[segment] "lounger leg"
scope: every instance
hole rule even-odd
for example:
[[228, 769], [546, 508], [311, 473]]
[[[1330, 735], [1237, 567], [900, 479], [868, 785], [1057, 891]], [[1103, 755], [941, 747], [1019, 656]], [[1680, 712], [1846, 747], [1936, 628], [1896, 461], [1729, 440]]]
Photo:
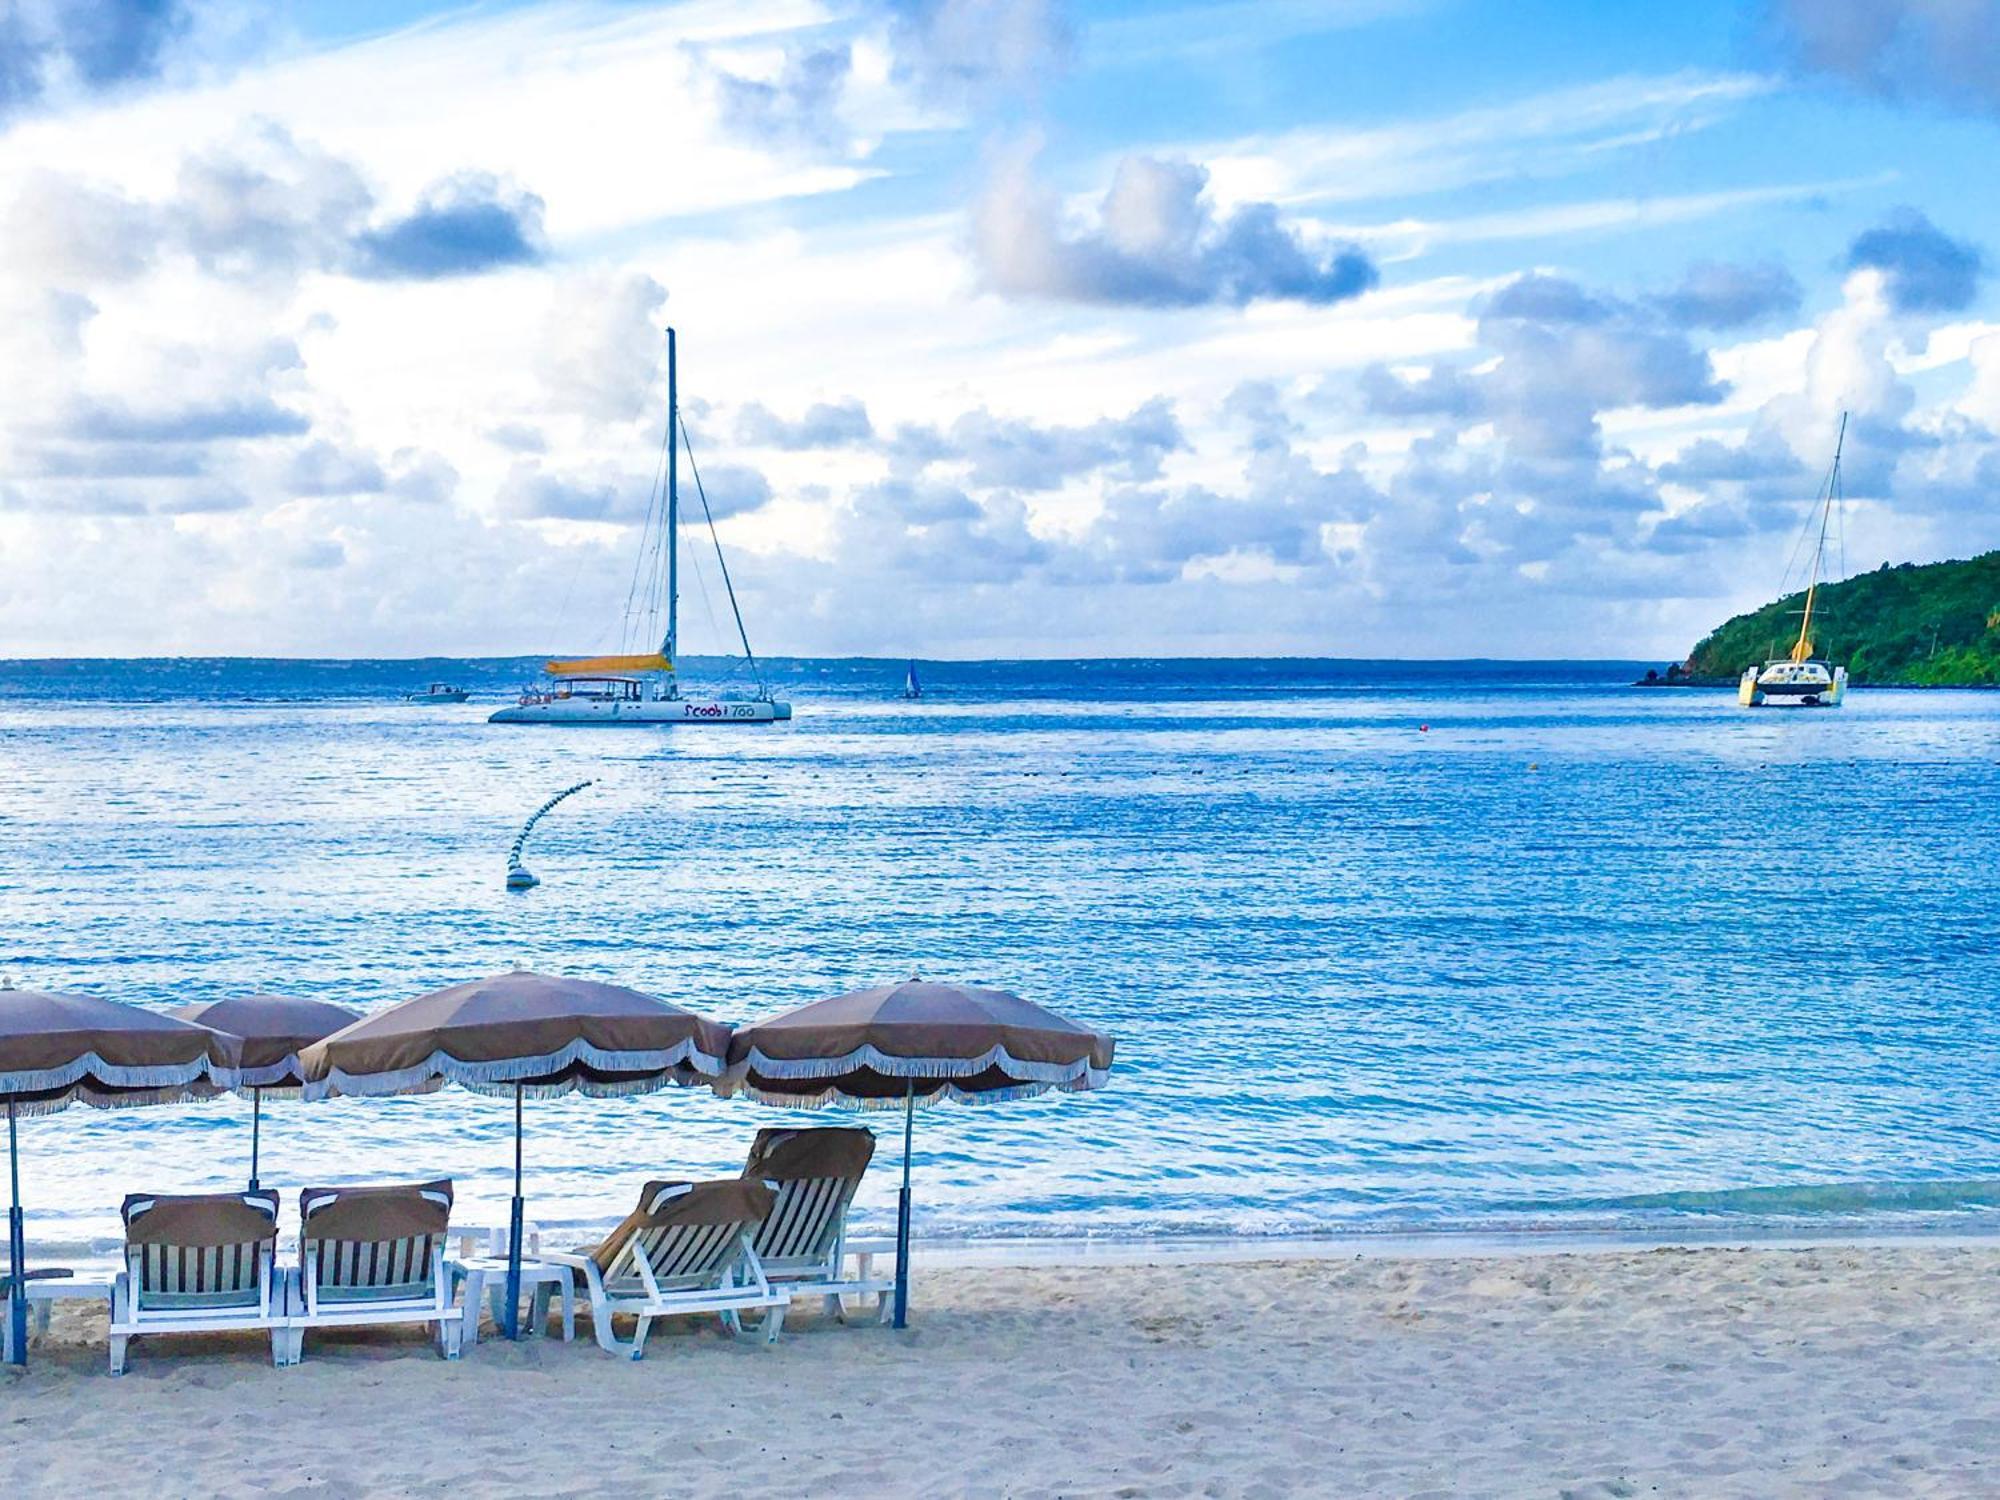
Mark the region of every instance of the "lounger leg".
[[33, 1316], [33, 1337], [46, 1337], [49, 1331], [53, 1304], [47, 1300], [37, 1300], [30, 1303]]
[[542, 1282], [535, 1286], [531, 1300], [531, 1315], [530, 1336], [541, 1336], [545, 1334], [551, 1298], [553, 1289], [550, 1283]]
[[109, 1372], [113, 1377], [125, 1374], [128, 1342], [128, 1336], [114, 1334], [110, 1338]]
[[768, 1309], [759, 1327], [765, 1345], [775, 1344], [779, 1337], [787, 1308], [787, 1304], [781, 1302]]
[[846, 1322], [843, 1302], [839, 1294], [829, 1294], [823, 1298], [823, 1313], [834, 1321], [842, 1324]]
[[726, 1309], [719, 1312], [719, 1319], [725, 1331], [732, 1337], [740, 1337], [742, 1330], [740, 1314], [735, 1309]]
[[634, 1339], [630, 1348], [629, 1357], [635, 1361], [642, 1359], [645, 1345], [653, 1319], [647, 1316], [640, 1316], [637, 1320]]
[[[122, 1273], [114, 1279], [111, 1301], [111, 1322], [114, 1328], [120, 1323], [129, 1320], [131, 1295], [129, 1273]], [[125, 1373], [129, 1337], [114, 1332], [109, 1337], [109, 1374], [115, 1377]]]
[[574, 1341], [576, 1316], [574, 1287], [570, 1279], [565, 1279], [560, 1288], [562, 1316], [563, 1339], [566, 1344]]

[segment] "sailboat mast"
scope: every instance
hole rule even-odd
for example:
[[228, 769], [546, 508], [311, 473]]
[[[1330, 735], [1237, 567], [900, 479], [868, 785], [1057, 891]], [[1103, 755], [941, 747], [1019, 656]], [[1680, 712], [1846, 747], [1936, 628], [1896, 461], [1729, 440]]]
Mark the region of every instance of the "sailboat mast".
[[672, 672], [677, 664], [678, 548], [678, 499], [677, 460], [679, 441], [676, 332], [671, 326], [667, 330], [669, 424], [667, 507], [667, 622], [662, 651]]
[[1826, 494], [1805, 602], [1800, 633], [1791, 653], [1791, 659], [1794, 663], [1807, 661], [1812, 655], [1811, 626], [1817, 586], [1822, 566], [1832, 506], [1840, 487], [1840, 469], [1848, 413], [1842, 412], [1835, 454], [1826, 489]]

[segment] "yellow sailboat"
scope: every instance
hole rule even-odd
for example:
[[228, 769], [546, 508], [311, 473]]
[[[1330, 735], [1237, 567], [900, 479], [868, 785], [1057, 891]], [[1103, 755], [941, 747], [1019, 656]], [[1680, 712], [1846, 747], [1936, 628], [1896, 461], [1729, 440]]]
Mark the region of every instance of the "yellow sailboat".
[[1739, 682], [1739, 703], [1743, 706], [1837, 707], [1843, 703], [1848, 671], [1815, 654], [1814, 621], [1817, 592], [1823, 577], [1829, 526], [1841, 493], [1841, 464], [1847, 415], [1843, 412], [1833, 461], [1821, 499], [1816, 540], [1811, 562], [1799, 633], [1788, 655], [1746, 669]]

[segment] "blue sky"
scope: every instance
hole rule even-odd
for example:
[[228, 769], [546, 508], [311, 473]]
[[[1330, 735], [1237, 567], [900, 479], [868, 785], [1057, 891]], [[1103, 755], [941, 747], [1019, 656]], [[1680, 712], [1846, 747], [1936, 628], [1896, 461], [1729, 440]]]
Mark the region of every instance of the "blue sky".
[[[691, 429], [760, 646], [796, 653], [1680, 656], [1707, 626], [1776, 592], [1842, 410], [1854, 412], [1846, 566], [1960, 555], [2000, 544], [2000, 333], [1992, 274], [2000, 208], [1984, 188], [2000, 127], [2000, 5], [1954, 0], [1797, 0], [1671, 7], [1427, 0], [1089, 5], [1030, 0], [491, 5], [15, 0], [0, 18], [0, 456], [0, 655], [163, 652], [495, 653], [616, 643], [661, 425], [661, 325], [681, 328]], [[725, 645], [696, 594], [688, 645]]]

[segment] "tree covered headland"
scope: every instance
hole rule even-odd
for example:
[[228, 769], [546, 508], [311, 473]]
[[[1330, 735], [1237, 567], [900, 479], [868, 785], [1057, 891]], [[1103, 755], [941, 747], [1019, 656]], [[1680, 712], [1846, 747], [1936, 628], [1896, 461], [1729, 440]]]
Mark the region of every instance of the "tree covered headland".
[[[2000, 550], [1967, 560], [1889, 566], [1820, 588], [1815, 605], [1813, 634], [1815, 655], [1847, 668], [1854, 684], [1950, 686], [2000, 684]], [[1687, 678], [1735, 680], [1747, 666], [1787, 655], [1797, 635], [1805, 595], [1801, 591], [1729, 620], [1698, 643], [1682, 670]]]

